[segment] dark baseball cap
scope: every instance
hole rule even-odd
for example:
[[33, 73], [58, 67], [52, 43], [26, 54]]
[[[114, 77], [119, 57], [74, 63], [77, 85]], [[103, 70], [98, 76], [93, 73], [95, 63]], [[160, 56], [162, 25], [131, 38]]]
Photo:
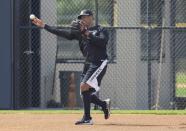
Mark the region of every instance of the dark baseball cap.
[[85, 9], [84, 11], [83, 9], [78, 17], [78, 19], [81, 19], [82, 16], [93, 16], [93, 12], [90, 10]]

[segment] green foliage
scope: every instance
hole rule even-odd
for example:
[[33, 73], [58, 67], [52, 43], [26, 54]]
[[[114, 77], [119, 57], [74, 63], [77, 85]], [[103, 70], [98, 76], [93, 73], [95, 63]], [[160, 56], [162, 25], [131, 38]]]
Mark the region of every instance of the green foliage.
[[186, 74], [184, 73], [177, 73], [176, 76], [176, 83], [179, 84], [186, 84]]
[[89, 9], [93, 10], [94, 8], [94, 0], [57, 0], [57, 12], [58, 22], [57, 20], [58, 25], [61, 25], [68, 24], [74, 19], [76, 19], [79, 14], [81, 10], [85, 9]]
[[[69, 25], [72, 20], [76, 19], [79, 14], [81, 10], [85, 9], [89, 9], [93, 11], [95, 17], [96, 5], [95, 0], [57, 0], [57, 24], [60, 25]], [[113, 11], [113, 5], [112, 0], [99, 0], [98, 5], [98, 17], [99, 21], [98, 23], [105, 26], [111, 25], [113, 20], [112, 21]]]
[[186, 88], [177, 88], [176, 91], [176, 96], [179, 97], [186, 97]]

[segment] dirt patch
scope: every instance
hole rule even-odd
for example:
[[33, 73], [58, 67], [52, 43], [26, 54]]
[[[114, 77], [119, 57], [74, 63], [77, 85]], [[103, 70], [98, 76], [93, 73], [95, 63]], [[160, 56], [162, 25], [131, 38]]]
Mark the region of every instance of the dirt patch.
[[85, 126], [78, 126], [74, 125], [74, 122], [80, 118], [81, 118], [81, 114], [0, 114], [0, 130], [3, 131], [171, 131], [185, 131], [186, 129], [186, 116], [178, 115], [125, 115], [113, 114], [109, 120], [104, 120], [102, 114], [93, 114], [94, 125]]

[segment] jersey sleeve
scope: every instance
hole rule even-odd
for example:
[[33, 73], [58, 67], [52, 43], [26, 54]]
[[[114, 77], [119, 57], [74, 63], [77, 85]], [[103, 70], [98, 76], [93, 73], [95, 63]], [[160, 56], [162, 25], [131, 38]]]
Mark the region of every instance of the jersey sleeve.
[[67, 29], [58, 29], [60, 28], [50, 26], [46, 24], [44, 27], [44, 29], [51, 33], [61, 37], [63, 37], [69, 40], [77, 39], [78, 41], [79, 37], [79, 33], [80, 35], [79, 31], [71, 28]]
[[89, 37], [92, 44], [93, 44], [100, 47], [105, 47], [107, 43], [109, 38], [108, 33], [109, 32], [105, 29], [102, 29], [99, 33], [99, 35], [93, 34], [95, 33], [90, 33]]

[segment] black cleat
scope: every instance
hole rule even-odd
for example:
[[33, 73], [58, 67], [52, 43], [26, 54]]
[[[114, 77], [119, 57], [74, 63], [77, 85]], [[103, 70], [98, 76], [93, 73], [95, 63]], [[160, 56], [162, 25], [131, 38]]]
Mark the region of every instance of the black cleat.
[[103, 110], [105, 119], [108, 119], [110, 116], [110, 110], [111, 100], [109, 99], [105, 99], [107, 100], [104, 100], [106, 104], [106, 106]]
[[92, 118], [86, 119], [88, 118], [83, 117], [82, 120], [76, 122], [75, 125], [93, 125], [93, 123]]

